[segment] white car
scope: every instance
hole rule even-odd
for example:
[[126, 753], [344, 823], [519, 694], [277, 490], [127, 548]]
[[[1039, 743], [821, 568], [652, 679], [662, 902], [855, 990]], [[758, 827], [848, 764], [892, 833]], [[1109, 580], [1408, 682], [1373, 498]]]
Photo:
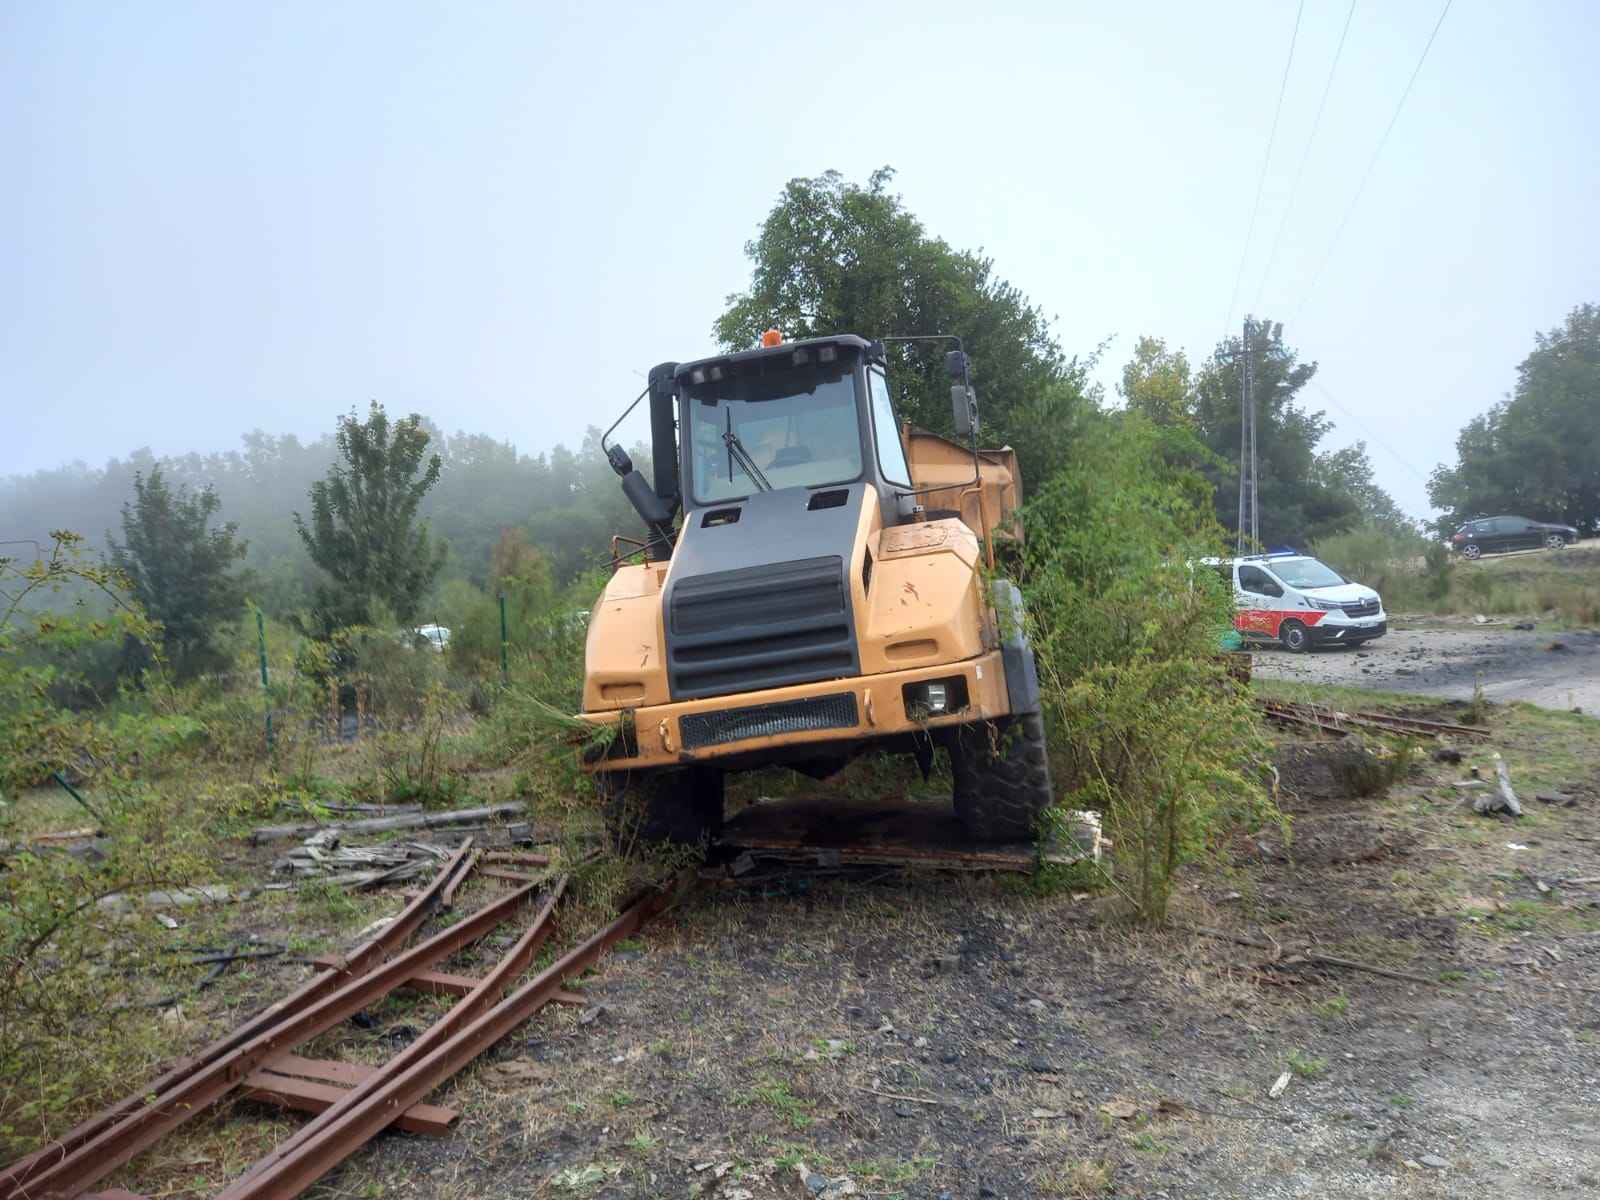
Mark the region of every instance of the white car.
[[1377, 591], [1348, 580], [1317, 559], [1294, 552], [1205, 560], [1232, 584], [1237, 610], [1234, 626], [1249, 641], [1277, 641], [1292, 652], [1302, 652], [1319, 645], [1354, 644], [1380, 637], [1387, 632], [1387, 617]]
[[430, 624], [415, 628], [413, 632], [416, 637], [425, 641], [437, 652], [442, 653], [448, 646], [451, 634], [451, 629], [435, 624]]

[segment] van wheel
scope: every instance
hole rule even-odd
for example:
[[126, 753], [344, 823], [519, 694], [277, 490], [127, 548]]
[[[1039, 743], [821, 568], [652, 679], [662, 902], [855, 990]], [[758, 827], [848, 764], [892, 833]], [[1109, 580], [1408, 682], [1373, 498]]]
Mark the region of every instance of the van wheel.
[[1550, 550], [1560, 550], [1564, 548], [1566, 544], [1564, 537], [1560, 534], [1551, 534], [1545, 538], [1545, 547]]
[[1306, 626], [1297, 620], [1285, 620], [1280, 627], [1280, 641], [1285, 648], [1294, 653], [1302, 653], [1308, 650], [1310, 646], [1310, 639], [1309, 632]]
[[973, 840], [981, 842], [1026, 842], [1034, 840], [1040, 815], [1053, 803], [1053, 796], [1042, 718], [1036, 713], [993, 721], [981, 721], [955, 728], [947, 744], [954, 781], [953, 801], [954, 811]]
[[723, 819], [724, 773], [703, 766], [684, 769], [647, 769], [603, 773], [596, 776], [605, 822], [613, 848], [620, 854], [636, 856], [652, 845], [700, 846], [703, 850], [721, 832]]
[[1475, 560], [1479, 558], [1481, 554], [1481, 550], [1478, 545], [1470, 543], [1463, 547], [1462, 552], [1463, 557], [1469, 560]]

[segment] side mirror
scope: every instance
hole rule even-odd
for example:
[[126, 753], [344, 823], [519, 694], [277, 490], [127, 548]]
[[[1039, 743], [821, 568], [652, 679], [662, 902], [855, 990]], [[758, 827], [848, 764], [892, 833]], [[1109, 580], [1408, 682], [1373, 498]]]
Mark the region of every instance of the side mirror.
[[978, 423], [976, 398], [971, 389], [962, 384], [958, 383], [951, 386], [952, 413], [954, 428], [957, 435], [964, 437], [973, 433]]

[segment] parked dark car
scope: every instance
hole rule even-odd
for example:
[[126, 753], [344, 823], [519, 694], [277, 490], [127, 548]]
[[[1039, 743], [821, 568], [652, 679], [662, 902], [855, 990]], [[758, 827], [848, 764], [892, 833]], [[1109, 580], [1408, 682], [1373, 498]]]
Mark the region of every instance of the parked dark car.
[[1476, 519], [1465, 524], [1451, 537], [1450, 545], [1465, 558], [1476, 559], [1482, 554], [1540, 548], [1558, 550], [1579, 540], [1578, 530], [1571, 526], [1541, 522], [1518, 516], [1499, 516]]

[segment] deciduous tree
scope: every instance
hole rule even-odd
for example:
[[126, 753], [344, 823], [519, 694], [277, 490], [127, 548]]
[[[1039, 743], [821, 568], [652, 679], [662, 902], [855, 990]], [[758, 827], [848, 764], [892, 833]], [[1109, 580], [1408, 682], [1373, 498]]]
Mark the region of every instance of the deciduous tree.
[[[1030, 456], [1037, 432], [1029, 420], [1053, 389], [1058, 393], [1049, 406], [1060, 417], [1065, 387], [1076, 406], [1090, 388], [1078, 363], [1065, 360], [1043, 312], [1016, 287], [996, 274], [993, 261], [979, 252], [957, 250], [928, 232], [890, 188], [895, 172], [886, 166], [874, 172], [864, 187], [847, 181], [837, 172], [791, 180], [745, 250], [754, 267], [748, 291], [728, 297], [726, 310], [714, 324], [714, 334], [726, 350], [751, 349], [764, 329], [775, 326], [791, 339], [838, 333], [875, 337], [955, 334], [962, 337], [971, 359], [982, 408], [983, 440], [990, 445], [1008, 441]], [[949, 382], [942, 366], [946, 346], [891, 345], [891, 377], [899, 410], [916, 424], [939, 432], [951, 428]], [[1024, 478], [1040, 479], [1045, 463], [1023, 461]]]
[[1519, 366], [1513, 395], [1466, 423], [1457, 438], [1457, 464], [1437, 467], [1429, 481], [1429, 497], [1434, 506], [1445, 511], [1437, 526], [1445, 534], [1473, 516], [1509, 513], [1571, 524], [1590, 534], [1600, 531], [1600, 305], [1590, 303], [1573, 308], [1561, 326], [1535, 337], [1535, 348]]
[[439, 454], [426, 455], [430, 439], [417, 413], [391, 423], [382, 405], [374, 401], [364, 422], [353, 412], [341, 418], [335, 440], [339, 455], [326, 478], [310, 485], [311, 518], [293, 514], [299, 535], [313, 561], [332, 579], [335, 587], [319, 587], [317, 609], [323, 629], [368, 621], [375, 603], [380, 603], [403, 622], [413, 621], [424, 596], [443, 564], [446, 548], [431, 537], [427, 523], [418, 519], [418, 505], [442, 473]]

